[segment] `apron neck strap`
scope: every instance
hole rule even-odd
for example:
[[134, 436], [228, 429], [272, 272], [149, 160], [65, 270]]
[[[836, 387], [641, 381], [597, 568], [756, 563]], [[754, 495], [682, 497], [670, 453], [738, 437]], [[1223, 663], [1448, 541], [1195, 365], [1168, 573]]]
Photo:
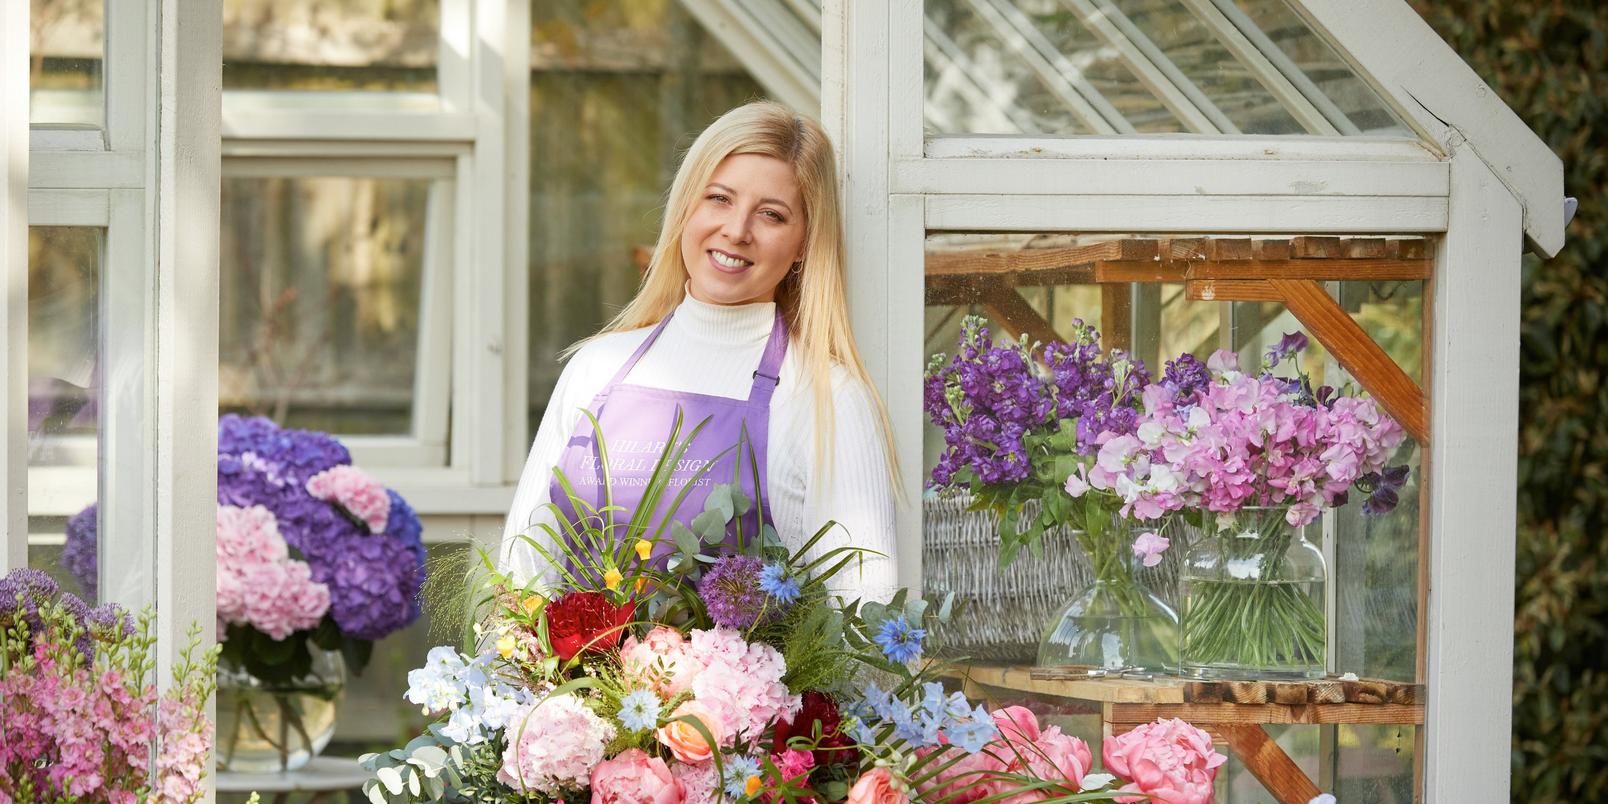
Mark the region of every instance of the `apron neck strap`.
[[780, 371], [788, 347], [788, 332], [782, 312], [778, 309], [775, 315], [775, 321], [759, 366], [755, 371], [749, 397], [750, 403], [762, 402], [768, 406], [769, 399], [779, 383]]
[[608, 390], [621, 383], [643, 356], [652, 346], [670, 321], [674, 314], [674, 309], [661, 320], [647, 337], [604, 387], [603, 391], [605, 395]]

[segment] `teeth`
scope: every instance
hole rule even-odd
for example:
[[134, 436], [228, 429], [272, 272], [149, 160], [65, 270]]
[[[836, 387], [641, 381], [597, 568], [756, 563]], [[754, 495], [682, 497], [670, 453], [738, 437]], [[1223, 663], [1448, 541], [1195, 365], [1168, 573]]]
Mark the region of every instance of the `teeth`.
[[752, 264], [748, 261], [728, 256], [718, 251], [712, 251], [710, 252], [717, 263], [729, 268], [739, 268]]

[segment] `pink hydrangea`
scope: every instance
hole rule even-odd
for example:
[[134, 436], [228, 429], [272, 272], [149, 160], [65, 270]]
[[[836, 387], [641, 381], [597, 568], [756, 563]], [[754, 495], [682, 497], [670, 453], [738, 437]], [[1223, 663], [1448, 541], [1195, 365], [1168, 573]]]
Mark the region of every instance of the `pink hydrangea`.
[[801, 696], [791, 693], [781, 679], [786, 671], [785, 661], [779, 651], [767, 645], [747, 643], [738, 631], [725, 628], [692, 631], [688, 655], [702, 667], [692, 680], [691, 690], [696, 700], [722, 721], [727, 735], [745, 741], [757, 738], [779, 719], [789, 722], [802, 706]]
[[313, 581], [308, 563], [288, 558], [288, 548], [272, 513], [262, 506], [244, 508], [222, 505], [217, 509], [217, 614], [220, 637], [228, 624], [239, 623], [251, 626], [280, 641], [296, 631], [316, 626], [330, 607], [330, 594], [327, 585]]
[[362, 470], [348, 464], [340, 464], [307, 479], [306, 489], [310, 495], [318, 499], [338, 504], [367, 526], [371, 533], [380, 533], [385, 530], [390, 514], [390, 498], [383, 485]]
[[1216, 769], [1226, 761], [1226, 756], [1214, 750], [1208, 733], [1177, 718], [1158, 720], [1104, 740], [1102, 754], [1106, 769], [1129, 781], [1120, 791], [1144, 794], [1116, 799], [1123, 802], [1160, 801], [1169, 804], [1211, 804]]
[[720, 777], [713, 762], [705, 762], [696, 764], [678, 763], [671, 767], [671, 773], [683, 785], [686, 804], [709, 804], [718, 800], [721, 793]]
[[663, 626], [652, 629], [640, 642], [634, 635], [626, 637], [620, 649], [620, 657], [623, 670], [627, 677], [645, 679], [660, 696], [668, 699], [691, 689], [693, 680], [703, 665], [690, 657], [688, 643], [679, 630]]
[[588, 784], [594, 769], [603, 761], [605, 745], [616, 736], [611, 726], [573, 695], [558, 695], [529, 703], [511, 719], [505, 732], [508, 742], [497, 777], [499, 781], [522, 793], [533, 792], [556, 798], [564, 792], [581, 788]]

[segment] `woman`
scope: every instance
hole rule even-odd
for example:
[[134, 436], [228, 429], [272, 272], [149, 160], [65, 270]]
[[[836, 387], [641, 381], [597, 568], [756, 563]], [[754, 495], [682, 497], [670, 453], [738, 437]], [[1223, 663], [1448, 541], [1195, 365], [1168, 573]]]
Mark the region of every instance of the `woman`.
[[[701, 134], [684, 158], [670, 189], [663, 227], [646, 277], [636, 296], [602, 332], [571, 348], [531, 449], [504, 530], [501, 565], [520, 582], [538, 574], [550, 585], [557, 573], [521, 536], [546, 541], [544, 525], [556, 528], [552, 500], [574, 518], [552, 469], [558, 467], [583, 499], [602, 507], [589, 411], [600, 420], [609, 458], [614, 503], [632, 511], [679, 409], [685, 416], [684, 432], [709, 419], [684, 459], [677, 485], [695, 485], [674, 516], [686, 524], [700, 511], [710, 486], [740, 476], [753, 497], [748, 447], [740, 451], [742, 471], [734, 473], [735, 443], [745, 433], [758, 467], [765, 514], [785, 544], [795, 550], [829, 520], [840, 524], [811, 551], [815, 555], [848, 545], [876, 552], [838, 575], [836, 586], [849, 597], [886, 600], [895, 587], [894, 482], [896, 476], [885, 410], [870, 383], [851, 335], [845, 295], [842, 230], [832, 148], [821, 126], [775, 103], [756, 102], [728, 111]], [[693, 470], [715, 462], [700, 485]]]

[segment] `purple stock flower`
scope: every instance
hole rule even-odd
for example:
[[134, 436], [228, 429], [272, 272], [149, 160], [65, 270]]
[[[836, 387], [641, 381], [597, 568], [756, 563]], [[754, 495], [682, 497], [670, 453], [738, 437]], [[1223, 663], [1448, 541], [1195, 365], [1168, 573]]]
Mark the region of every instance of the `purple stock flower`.
[[98, 524], [98, 510], [96, 505], [92, 504], [68, 520], [62, 559], [62, 563], [84, 591], [87, 597], [92, 599], [98, 596], [97, 538]]
[[1182, 403], [1192, 398], [1200, 391], [1208, 387], [1212, 381], [1210, 372], [1206, 365], [1192, 355], [1186, 353], [1173, 360], [1167, 362], [1160, 385], [1173, 392], [1175, 402]]
[[716, 625], [743, 630], [772, 621], [782, 614], [780, 607], [767, 605], [770, 597], [760, 586], [760, 578], [764, 563], [758, 557], [745, 555], [727, 555], [718, 558], [698, 584], [699, 596], [705, 601], [710, 618]]

